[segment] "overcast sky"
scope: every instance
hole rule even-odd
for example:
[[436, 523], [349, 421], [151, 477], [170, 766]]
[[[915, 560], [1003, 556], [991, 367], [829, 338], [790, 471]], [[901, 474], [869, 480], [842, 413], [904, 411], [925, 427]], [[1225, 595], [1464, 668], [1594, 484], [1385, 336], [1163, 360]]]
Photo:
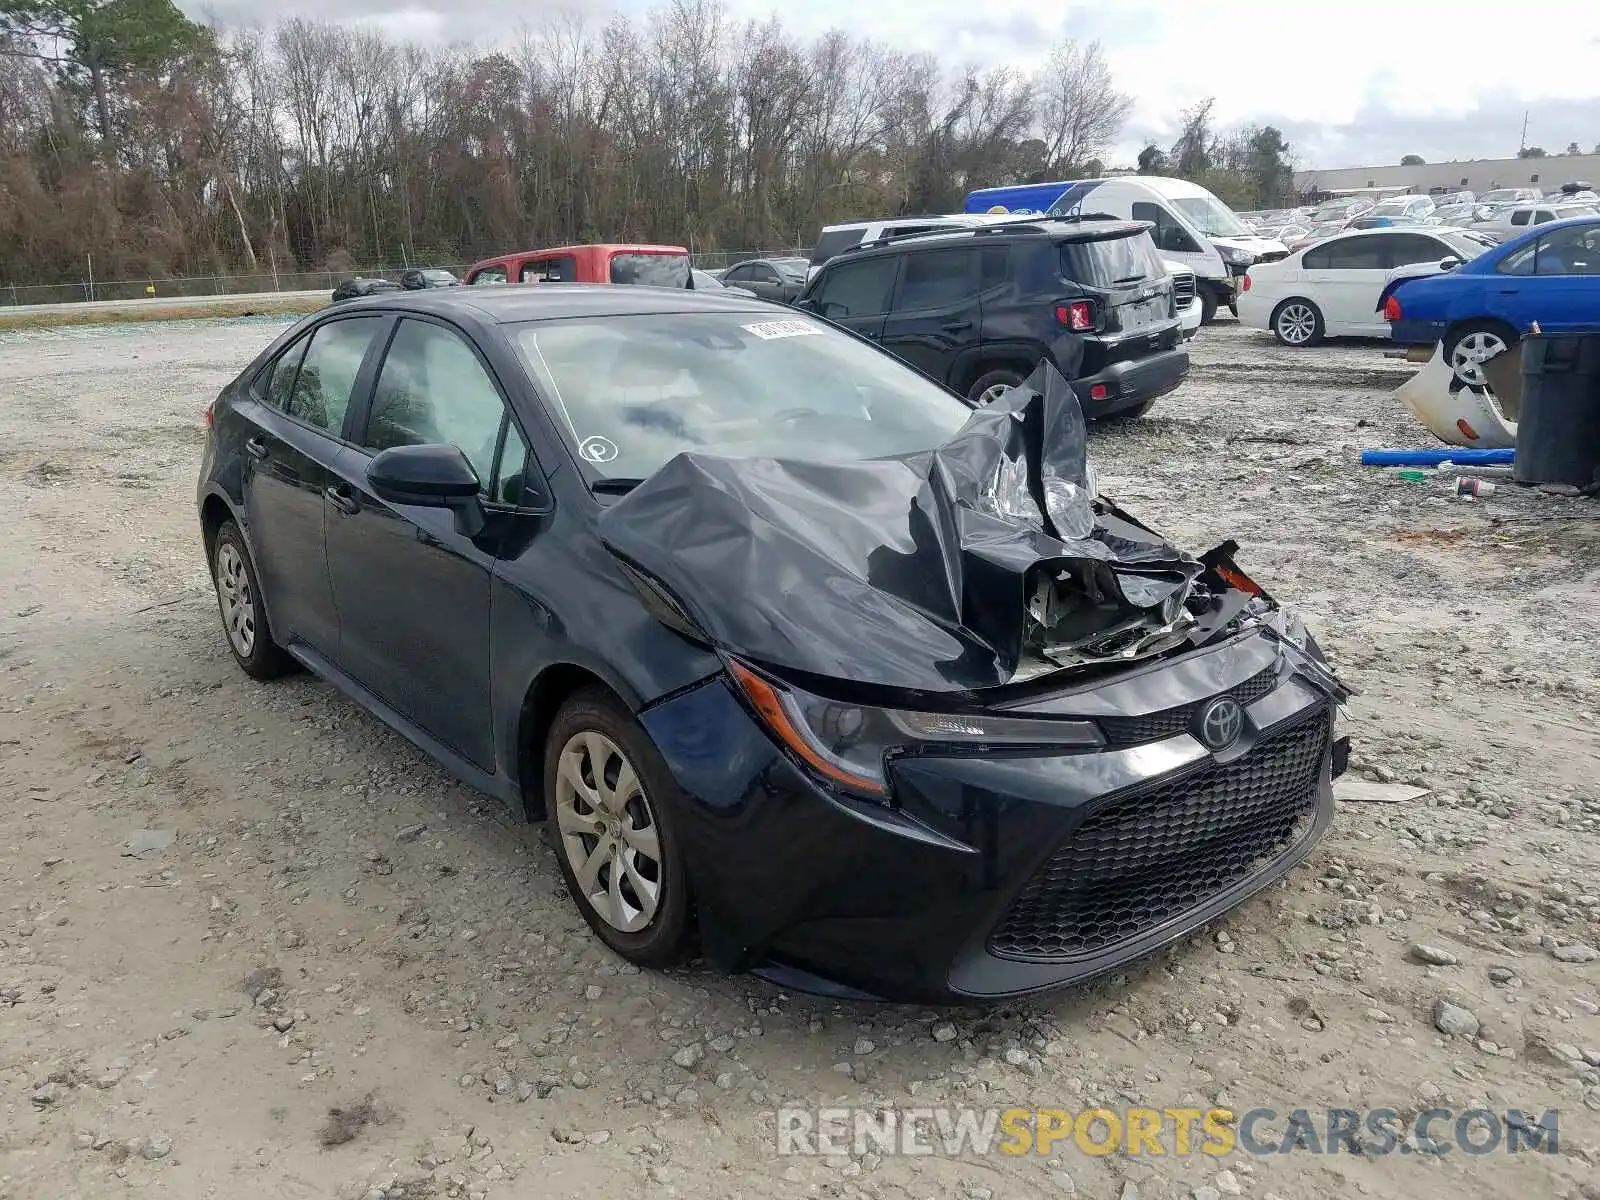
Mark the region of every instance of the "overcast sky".
[[[1555, 153], [1576, 140], [1587, 154], [1600, 140], [1600, 4], [1549, 5], [1536, 20], [1516, 20], [1514, 6], [1485, 4], [1481, 13], [1407, 0], [1340, 0], [1279, 6], [1254, 0], [1210, 0], [1192, 5], [1165, 0], [1079, 3], [1062, 0], [814, 0], [776, 6], [769, 0], [725, 0], [735, 17], [765, 20], [776, 12], [793, 32], [810, 36], [835, 26], [906, 49], [935, 51], [954, 69], [967, 64], [1035, 66], [1045, 47], [1064, 37], [1102, 41], [1121, 89], [1135, 96], [1134, 107], [1116, 158], [1129, 161], [1144, 142], [1171, 143], [1181, 108], [1214, 95], [1218, 121], [1272, 123], [1283, 129], [1303, 168], [1392, 164], [1409, 152], [1433, 161], [1514, 155], [1528, 112], [1527, 142]], [[280, 14], [363, 21], [424, 42], [467, 40], [487, 45], [555, 7], [580, 8], [600, 21], [614, 11], [643, 12], [649, 0], [573, 0], [548, 7], [525, 0], [176, 0], [188, 13], [229, 23], [267, 23]]]

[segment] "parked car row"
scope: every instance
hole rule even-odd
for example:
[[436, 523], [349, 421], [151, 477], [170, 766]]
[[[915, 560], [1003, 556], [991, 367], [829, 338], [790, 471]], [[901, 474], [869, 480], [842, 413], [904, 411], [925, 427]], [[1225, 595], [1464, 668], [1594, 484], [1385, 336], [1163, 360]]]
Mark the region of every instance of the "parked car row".
[[1450, 271], [1427, 277], [1398, 276], [1383, 287], [1377, 302], [1391, 338], [1399, 344], [1424, 347], [1442, 343], [1444, 354], [1460, 380], [1480, 387], [1486, 382], [1480, 364], [1518, 343], [1535, 322], [1548, 333], [1600, 331], [1600, 211], [1549, 223], [1491, 248]]
[[667, 245], [598, 244], [516, 252], [479, 261], [465, 271], [467, 287], [567, 284], [639, 285], [744, 295], [813, 312], [880, 346], [973, 401], [990, 401], [1050, 361], [1072, 382], [1087, 413], [1096, 418], [1136, 417], [1182, 381], [1189, 367], [1185, 343], [1202, 325], [1206, 309], [1196, 275], [1183, 263], [1160, 256], [1151, 237], [1152, 223], [1104, 218], [1023, 218], [960, 214], [851, 223], [824, 228], [809, 259], [776, 256], [737, 263], [716, 274], [693, 269], [687, 248]]
[[1377, 304], [1392, 269], [1430, 263], [1435, 271], [1449, 270], [1480, 255], [1495, 244], [1481, 235], [1438, 227], [1416, 226], [1355, 230], [1334, 235], [1299, 250], [1280, 261], [1253, 267], [1245, 278], [1239, 302], [1239, 320], [1247, 326], [1270, 331], [1286, 346], [1312, 346], [1327, 337], [1383, 337], [1389, 332]]

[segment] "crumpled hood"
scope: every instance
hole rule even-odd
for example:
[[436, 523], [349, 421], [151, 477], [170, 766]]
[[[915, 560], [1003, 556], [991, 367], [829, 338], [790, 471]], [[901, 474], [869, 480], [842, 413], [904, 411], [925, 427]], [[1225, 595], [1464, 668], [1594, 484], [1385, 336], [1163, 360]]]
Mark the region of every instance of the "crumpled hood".
[[685, 453], [673, 459], [599, 517], [599, 537], [616, 558], [665, 592], [717, 648], [767, 666], [871, 686], [930, 692], [968, 691], [1007, 684], [1030, 656], [1065, 666], [1143, 658], [1186, 640], [1195, 621], [1184, 605], [1202, 565], [1107, 505], [1098, 510], [1089, 491], [1084, 416], [1069, 382], [1045, 363], [1026, 381], [980, 411], [944, 446], [908, 458], [840, 464]]

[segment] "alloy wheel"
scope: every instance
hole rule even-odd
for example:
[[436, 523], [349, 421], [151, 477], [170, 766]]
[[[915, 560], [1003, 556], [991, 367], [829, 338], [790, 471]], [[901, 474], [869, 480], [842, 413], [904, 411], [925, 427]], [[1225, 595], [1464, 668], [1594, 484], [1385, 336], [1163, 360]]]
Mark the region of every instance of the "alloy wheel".
[[1287, 344], [1299, 346], [1308, 343], [1314, 335], [1316, 324], [1316, 315], [1310, 307], [1303, 303], [1290, 303], [1280, 310], [1277, 320], [1277, 331], [1281, 340]]
[[663, 875], [660, 836], [655, 814], [635, 767], [615, 741], [596, 730], [576, 732], [562, 748], [557, 765], [555, 807], [561, 847], [584, 898], [599, 917], [618, 932], [637, 933], [650, 925], [660, 904]]
[[255, 600], [248, 573], [241, 554], [233, 545], [225, 542], [217, 551], [216, 572], [218, 597], [224, 625], [233, 648], [243, 658], [249, 658], [255, 647], [256, 625]]
[[1009, 391], [1015, 385], [1005, 384], [997, 384], [988, 388], [981, 394], [980, 403], [985, 406], [992, 404]]
[[1495, 333], [1487, 331], [1476, 331], [1466, 335], [1457, 343], [1451, 355], [1451, 366], [1458, 378], [1470, 385], [1477, 387], [1486, 387], [1488, 382], [1482, 367], [1483, 363], [1505, 352], [1508, 348], [1504, 339]]

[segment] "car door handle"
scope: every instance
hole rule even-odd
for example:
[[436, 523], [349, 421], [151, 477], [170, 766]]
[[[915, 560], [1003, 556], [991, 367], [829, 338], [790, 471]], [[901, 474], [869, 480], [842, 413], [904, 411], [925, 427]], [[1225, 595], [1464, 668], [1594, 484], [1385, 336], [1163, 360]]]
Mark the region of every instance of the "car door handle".
[[249, 455], [258, 461], [265, 460], [269, 452], [266, 443], [260, 438], [253, 437], [245, 440], [244, 447]]
[[949, 332], [956, 332], [972, 328], [973, 323], [969, 320], [958, 320], [944, 323], [942, 329]]
[[353, 515], [360, 511], [360, 502], [342, 485], [334, 485], [326, 488], [324, 492], [325, 497], [337, 508], [346, 514]]

